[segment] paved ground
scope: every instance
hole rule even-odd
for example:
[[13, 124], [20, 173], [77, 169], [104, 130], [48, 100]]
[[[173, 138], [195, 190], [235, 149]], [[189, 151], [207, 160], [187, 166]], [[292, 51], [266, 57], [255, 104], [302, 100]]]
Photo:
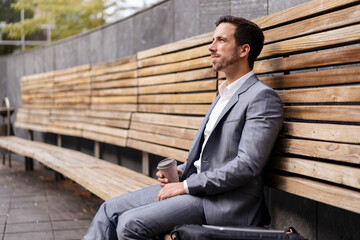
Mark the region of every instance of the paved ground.
[[19, 240], [23, 239], [28, 240], [73, 239], [81, 239], [88, 227], [94, 214], [100, 205], [102, 200], [91, 194], [80, 186], [68, 180], [55, 181], [54, 173], [35, 163], [35, 170], [31, 172], [25, 172], [23, 161], [13, 160], [13, 165], [11, 169], [7, 166], [2, 165], [2, 158], [0, 164], [0, 240]]

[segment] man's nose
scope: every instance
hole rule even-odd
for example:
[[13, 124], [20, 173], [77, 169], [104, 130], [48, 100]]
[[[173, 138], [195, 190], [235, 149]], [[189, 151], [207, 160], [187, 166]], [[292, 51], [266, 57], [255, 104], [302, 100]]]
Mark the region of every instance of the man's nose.
[[216, 48], [214, 42], [213, 42], [209, 45], [208, 49], [211, 53], [212, 52], [216, 51]]

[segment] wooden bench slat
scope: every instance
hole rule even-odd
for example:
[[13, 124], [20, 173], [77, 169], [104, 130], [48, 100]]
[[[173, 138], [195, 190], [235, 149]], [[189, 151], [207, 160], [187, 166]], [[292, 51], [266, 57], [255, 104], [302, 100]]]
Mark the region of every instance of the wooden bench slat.
[[325, 87], [304, 89], [284, 90], [277, 91], [283, 103], [325, 103], [348, 102], [360, 102], [360, 85], [351, 85], [347, 86]]
[[296, 20], [309, 16], [334, 9], [353, 3], [357, 2], [357, 0], [333, 0], [329, 1], [319, 0], [311, 1], [305, 3], [285, 10], [269, 15], [253, 20], [259, 27], [263, 28], [267, 28]]
[[182, 72], [166, 74], [162, 75], [143, 77], [139, 77], [138, 80], [138, 85], [141, 86], [160, 84], [181, 82], [194, 80], [205, 79], [215, 78], [217, 75], [215, 71], [211, 68], [204, 68], [206, 69], [201, 69], [193, 70]]
[[320, 140], [337, 142], [348, 143], [360, 144], [360, 126], [356, 125], [329, 124], [323, 123], [309, 123], [293, 122], [289, 122], [285, 121], [283, 127], [282, 134], [290, 136], [304, 138]]
[[83, 65], [70, 68], [62, 70], [58, 70], [53, 72], [53, 76], [55, 77], [60, 75], [71, 74], [84, 71], [87, 71], [91, 69], [91, 65], [89, 64], [85, 64], [87, 65]]
[[192, 117], [186, 116], [166, 115], [162, 114], [144, 113], [133, 113], [132, 115], [131, 122], [135, 122], [150, 123], [167, 126], [172, 126], [176, 127], [187, 128], [197, 130], [200, 126], [202, 122], [203, 118], [204, 117]]
[[134, 56], [131, 56], [119, 59], [112, 61], [101, 63], [94, 64], [91, 66], [91, 70], [95, 70], [103, 68], [111, 67], [114, 66], [121, 65], [129, 63], [136, 61], [136, 55], [132, 55]]
[[86, 130], [83, 130], [81, 136], [85, 138], [100, 142], [102, 142], [125, 147], [126, 145], [126, 138], [122, 137], [108, 135], [102, 134], [104, 133], [99, 133]]
[[321, 105], [316, 106], [284, 106], [284, 118], [296, 119], [309, 120], [328, 121], [351, 122], [358, 122], [360, 115], [360, 106], [342, 105], [335, 105], [331, 106]]
[[344, 68], [318, 71], [314, 72], [309, 72], [286, 75], [267, 77], [262, 77], [259, 79], [274, 89], [281, 88], [302, 87], [319, 86], [334, 85], [360, 82], [360, 67], [347, 67], [349, 68]]
[[132, 139], [127, 139], [127, 143], [126, 146], [129, 147], [147, 152], [161, 156], [168, 157], [173, 157], [178, 161], [184, 162], [187, 158], [188, 152], [184, 150], [181, 150], [173, 148], [145, 142]]
[[94, 96], [104, 96], [121, 95], [121, 96], [128, 95], [136, 95], [137, 93], [137, 89], [136, 87], [133, 87], [129, 88], [112, 88], [108, 89], [92, 90], [91, 95]]
[[176, 104], [176, 108], [173, 104], [139, 104], [139, 111], [142, 112], [160, 113], [179, 114], [200, 115], [205, 115], [210, 106], [210, 104], [205, 104], [207, 105], [201, 104]]
[[212, 103], [213, 101], [216, 97], [217, 93], [215, 92], [206, 92], [204, 93], [195, 93], [175, 94], [171, 94], [149, 95], [140, 95], [139, 98], [139, 102], [142, 103], [190, 103], [194, 104], [199, 103]]
[[102, 103], [106, 104], [113, 103], [137, 103], [138, 101], [138, 100], [137, 96], [108, 96], [98, 97], [92, 96], [91, 98], [91, 102], [94, 104], [98, 104]]
[[140, 95], [144, 94], [155, 93], [161, 93], [182, 92], [203, 91], [212, 91], [210, 90], [216, 91], [217, 89], [217, 81], [216, 79], [214, 80], [207, 80], [190, 82], [186, 82], [170, 84], [157, 85], [151, 86], [147, 86], [139, 87], [139, 93]]
[[137, 64], [134, 60], [134, 62], [127, 63], [115, 66], [108, 66], [108, 67], [92, 69], [91, 72], [91, 76], [103, 75], [103, 74], [119, 72], [125, 72], [137, 69]]
[[137, 81], [134, 77], [134, 79], [123, 79], [110, 81], [102, 82], [92, 82], [92, 86], [91, 87], [93, 90], [96, 89], [112, 88], [123, 87], [132, 87], [137, 86]]
[[196, 47], [191, 49], [185, 50], [182, 51], [169, 54], [157, 56], [152, 58], [148, 58], [141, 60], [138, 61], [138, 67], [140, 68], [145, 67], [170, 63], [182, 61], [197, 58], [206, 56], [210, 56], [210, 52], [208, 49], [208, 45], [203, 45], [205, 46]]
[[274, 43], [273, 44], [265, 45], [260, 55], [259, 54], [259, 59], [268, 57], [273, 56], [285, 55], [293, 53], [302, 52], [311, 50], [343, 44], [355, 42], [360, 40], [360, 24], [346, 27], [340, 29], [330, 30], [326, 32], [318, 33], [297, 38]]
[[131, 112], [115, 111], [103, 111], [95, 110], [97, 111], [91, 110], [87, 110], [86, 112], [86, 116], [91, 117], [97, 117], [101, 116], [101, 118], [117, 119], [130, 120], [131, 116]]
[[152, 75], [169, 73], [188, 70], [191, 70], [199, 68], [203, 68], [212, 66], [211, 59], [208, 57], [205, 57], [201, 58], [191, 60], [175, 63], [173, 63], [162, 65], [151, 67], [143, 68], [138, 70], [138, 76], [148, 76]]
[[16, 121], [15, 123], [15, 127], [18, 128], [27, 129], [35, 131], [44, 132], [48, 132], [47, 126], [43, 126], [41, 125], [28, 123], [26, 122]]
[[332, 12], [312, 18], [306, 19], [301, 21], [275, 28], [264, 31], [265, 40], [265, 44], [269, 42], [282, 40], [288, 38], [293, 38], [299, 36], [334, 28], [340, 27], [357, 23], [360, 18], [360, 5], [351, 7]]
[[178, 148], [182, 149], [189, 150], [190, 147], [192, 142], [191, 140], [182, 139], [182, 138], [166, 136], [152, 133], [134, 130], [129, 130], [129, 136], [128, 136], [130, 139], [134, 139], [142, 141], [147, 141], [151, 143]]
[[325, 159], [347, 163], [360, 164], [360, 145], [349, 144], [328, 142], [310, 140], [296, 139], [288, 139], [280, 138], [276, 146], [276, 150], [283, 153], [294, 154], [298, 155]]
[[131, 124], [131, 129], [140, 131], [144, 132], [148, 132], [161, 135], [164, 135], [176, 137], [184, 139], [193, 140], [195, 136], [196, 132], [196, 130], [188, 129], [177, 127], [166, 126], [162, 125], [158, 125], [150, 123], [146, 123], [146, 124], [140, 122], [136, 122], [132, 121]]
[[137, 71], [127, 71], [129, 72], [124, 72], [108, 74], [101, 75], [92, 77], [92, 82], [100, 82], [113, 80], [128, 79], [135, 78], [137, 75]]
[[267, 184], [272, 187], [280, 190], [317, 201], [348, 210], [353, 212], [360, 213], [360, 205], [358, 204], [360, 201], [360, 195], [359, 191], [352, 190], [339, 187], [332, 185], [314, 181], [297, 177], [270, 175], [267, 181]]
[[271, 166], [272, 168], [288, 172], [302, 175], [323, 180], [331, 182], [338, 184], [360, 189], [360, 168], [351, 167], [338, 165], [338, 164], [327, 163], [316, 161], [304, 159], [288, 157], [283, 157], [279, 156], [271, 161]]
[[55, 83], [60, 83], [69, 82], [73, 81], [77, 79], [86, 79], [90, 78], [90, 72], [88, 71], [83, 71], [85, 72], [80, 72], [72, 74], [64, 75], [60, 75], [56, 76], [53, 78]]
[[103, 110], [108, 111], [112, 110], [117, 111], [126, 111], [133, 112], [137, 111], [137, 107], [138, 108], [137, 104], [127, 104], [129, 103], [123, 104], [96, 104], [92, 103], [91, 105], [91, 109], [94, 110]]
[[57, 99], [58, 98], [74, 97], [79, 96], [91, 96], [91, 91], [89, 88], [88, 90], [74, 91], [58, 92], [54, 93], [52, 97]]

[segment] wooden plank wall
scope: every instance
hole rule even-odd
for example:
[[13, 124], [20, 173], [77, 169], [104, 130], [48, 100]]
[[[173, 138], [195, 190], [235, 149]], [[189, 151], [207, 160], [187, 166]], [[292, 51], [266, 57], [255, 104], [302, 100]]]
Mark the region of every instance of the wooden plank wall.
[[[254, 68], [260, 79], [276, 90], [284, 103], [285, 122], [269, 168], [269, 178], [266, 185], [291, 193], [359, 213], [360, 211], [360, 117], [360, 2], [356, 0], [315, 0], [293, 8], [258, 19], [254, 20], [265, 32], [265, 46]], [[190, 144], [204, 116], [217, 93], [217, 87], [224, 79], [224, 75], [212, 72], [208, 48], [213, 33], [209, 33], [140, 52], [136, 56], [104, 64], [94, 65], [85, 70], [91, 77], [90, 91], [76, 88], [73, 93], [62, 91], [60, 85], [77, 81], [75, 69], [22, 77], [22, 89], [23, 107], [19, 112], [16, 126], [41, 131], [47, 131], [84, 137], [117, 145], [126, 146], [165, 157], [173, 156], [180, 161], [185, 161]], [[57, 126], [58, 115], [64, 115], [67, 121], [72, 123], [73, 129], [64, 131], [53, 130]], [[76, 135], [75, 129], [80, 129], [80, 135]], [[51, 113], [51, 121], [47, 119]]]
[[188, 39], [138, 53], [138, 67], [139, 105], [138, 112], [132, 115], [131, 124], [127, 146], [147, 152], [163, 156], [171, 156], [180, 161], [185, 161], [192, 141], [199, 126], [211, 103], [216, 96], [217, 88], [217, 81], [216, 74], [211, 68], [211, 62], [207, 48], [211, 38], [208, 33], [199, 37]]
[[[289, 10], [284, 15], [278, 14], [255, 20], [265, 30], [266, 42], [259, 61], [255, 64], [255, 72], [264, 76], [260, 79], [276, 90], [284, 103], [285, 117], [284, 127], [278, 142], [274, 158], [271, 162], [272, 175], [269, 179], [268, 185], [285, 191], [352, 211], [360, 213], [360, 142], [360, 66], [349, 64], [360, 63], [360, 6], [359, 1], [327, 1], [322, 4], [318, 1], [313, 1]], [[273, 21], [278, 17], [281, 21]], [[303, 19], [304, 15], [311, 15]]]

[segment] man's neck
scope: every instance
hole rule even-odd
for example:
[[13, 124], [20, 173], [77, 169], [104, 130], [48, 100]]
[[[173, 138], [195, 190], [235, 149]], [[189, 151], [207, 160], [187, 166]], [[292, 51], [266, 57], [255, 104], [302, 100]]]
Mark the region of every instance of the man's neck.
[[227, 69], [227, 71], [224, 71], [228, 84], [229, 85], [234, 82], [238, 79], [240, 78], [252, 70], [250, 67], [240, 67], [236, 66], [238, 67], [234, 69]]

